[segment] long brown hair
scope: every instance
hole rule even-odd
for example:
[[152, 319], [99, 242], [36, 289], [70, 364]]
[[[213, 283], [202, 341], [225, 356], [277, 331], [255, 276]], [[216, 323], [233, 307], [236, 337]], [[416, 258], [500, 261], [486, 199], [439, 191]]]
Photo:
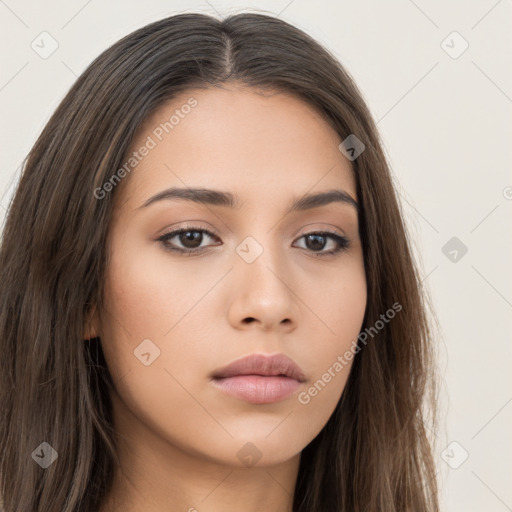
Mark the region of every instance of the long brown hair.
[[[111, 486], [117, 461], [109, 395], [114, 386], [98, 338], [86, 344], [83, 340], [84, 327], [93, 304], [101, 309], [108, 255], [107, 234], [114, 206], [115, 188], [101, 200], [94, 194], [121, 166], [138, 126], [161, 104], [192, 87], [208, 87], [234, 81], [256, 88], [278, 90], [294, 94], [317, 109], [344, 140], [353, 134], [365, 144], [365, 150], [352, 162], [360, 205], [359, 222], [367, 281], [367, 306], [362, 328], [369, 329], [397, 302], [402, 309], [365, 343], [360, 342], [346, 386], [334, 413], [319, 434], [302, 452], [293, 508], [295, 512], [437, 511], [439, 507], [435, 468], [427, 428], [436, 428], [436, 373], [433, 339], [425, 298], [404, 221], [376, 126], [352, 78], [331, 53], [302, 31], [275, 17], [243, 12], [221, 20], [202, 14], [181, 14], [156, 21], [124, 37], [97, 57], [76, 81], [47, 124], [24, 162], [23, 173], [7, 214], [0, 254], [0, 462], [0, 492], [5, 512], [34, 511], [89, 512], [97, 510]], [[55, 450], [58, 460], [45, 469], [35, 462], [36, 455], [50, 457], [50, 447]]]

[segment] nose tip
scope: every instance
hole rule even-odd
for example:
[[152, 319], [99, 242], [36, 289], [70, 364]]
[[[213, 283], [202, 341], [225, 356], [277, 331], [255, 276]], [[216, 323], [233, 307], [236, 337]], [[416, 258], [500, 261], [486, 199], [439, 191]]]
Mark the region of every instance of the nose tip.
[[[285, 277], [286, 265], [277, 254], [268, 261], [269, 253], [264, 253], [250, 263], [242, 259], [238, 261], [235, 271], [232, 275], [232, 289], [230, 295], [229, 317], [232, 324], [238, 328], [249, 328], [250, 324], [256, 324], [250, 328], [257, 327], [265, 332], [274, 329], [290, 329], [293, 323], [293, 318], [299, 314], [293, 292], [286, 282], [292, 280], [291, 276]], [[279, 268], [279, 272], [273, 271], [272, 266]]]

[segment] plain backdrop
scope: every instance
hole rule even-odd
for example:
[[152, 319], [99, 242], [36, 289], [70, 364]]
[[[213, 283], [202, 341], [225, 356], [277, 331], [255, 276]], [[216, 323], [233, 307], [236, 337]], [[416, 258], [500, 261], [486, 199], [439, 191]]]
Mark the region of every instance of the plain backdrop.
[[247, 10], [277, 15], [309, 33], [333, 52], [357, 82], [381, 132], [420, 267], [425, 291], [431, 294], [440, 327], [436, 340], [443, 388], [440, 398], [442, 426], [434, 433], [438, 447], [435, 453], [441, 484], [443, 511], [512, 511], [511, 471], [512, 467], [512, 397], [511, 374], [512, 252], [511, 219], [512, 209], [511, 140], [512, 88], [512, 0], [482, 1], [371, 0], [358, 2], [289, 0], [269, 1], [138, 1], [50, 0], [45, 2], [0, 0], [0, 98], [2, 158], [0, 177], [0, 222], [4, 218], [22, 162], [48, 119], [80, 73], [97, 55], [124, 35], [152, 21], [181, 12], [203, 12], [220, 16]]

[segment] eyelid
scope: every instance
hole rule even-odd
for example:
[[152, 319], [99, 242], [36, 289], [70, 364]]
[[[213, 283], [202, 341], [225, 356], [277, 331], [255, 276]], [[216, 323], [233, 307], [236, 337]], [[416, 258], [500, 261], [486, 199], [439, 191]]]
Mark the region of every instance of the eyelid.
[[212, 226], [208, 224], [208, 227], [204, 227], [197, 224], [193, 221], [187, 221], [182, 225], [178, 223], [178, 226], [174, 225], [165, 229], [158, 237], [162, 237], [172, 233], [184, 231], [200, 231], [210, 233], [216, 237], [220, 237], [220, 232]]

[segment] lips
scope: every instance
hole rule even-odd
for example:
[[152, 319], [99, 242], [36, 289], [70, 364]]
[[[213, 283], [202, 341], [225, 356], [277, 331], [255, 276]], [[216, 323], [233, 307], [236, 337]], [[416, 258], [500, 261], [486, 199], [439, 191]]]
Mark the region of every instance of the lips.
[[213, 372], [212, 378], [219, 379], [245, 375], [274, 376], [282, 376], [294, 379], [303, 383], [306, 379], [302, 369], [288, 357], [283, 354], [269, 356], [262, 354], [254, 354], [235, 361], [227, 366]]
[[284, 354], [269, 356], [262, 354], [254, 354], [238, 360], [212, 373], [211, 378], [211, 383], [222, 392], [235, 398], [256, 404], [267, 404], [281, 401], [288, 397], [298, 389], [306, 380], [303, 370]]

